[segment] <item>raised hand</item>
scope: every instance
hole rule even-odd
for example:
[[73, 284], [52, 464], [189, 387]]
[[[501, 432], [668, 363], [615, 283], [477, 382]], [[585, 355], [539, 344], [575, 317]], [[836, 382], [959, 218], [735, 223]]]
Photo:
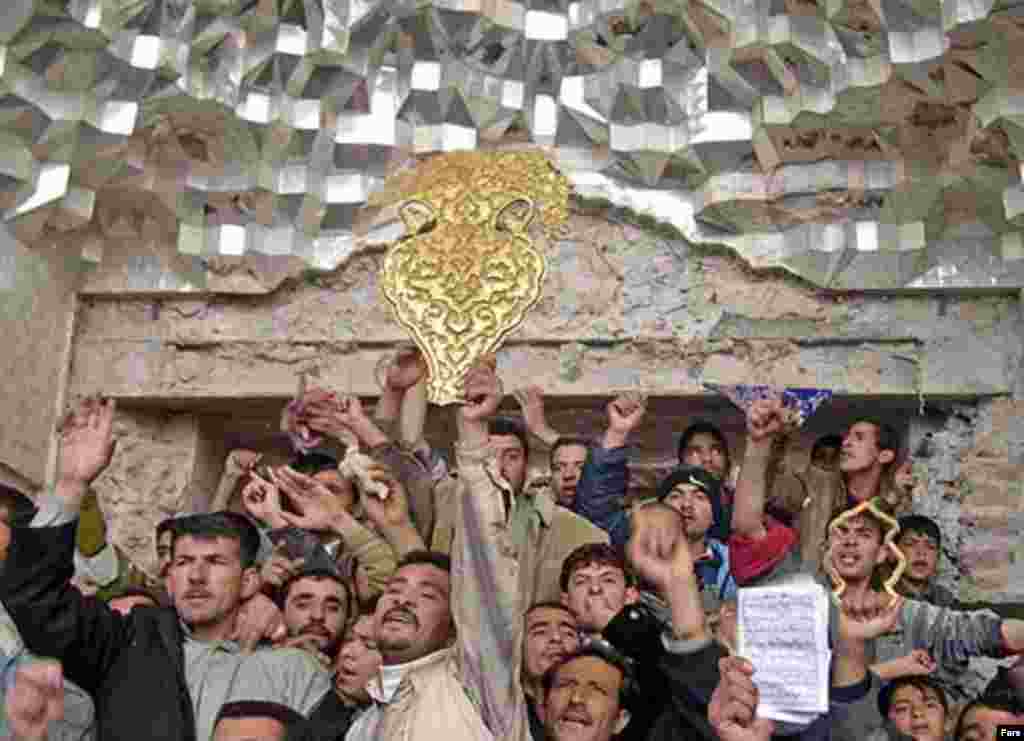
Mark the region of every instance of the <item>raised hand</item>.
[[761, 443], [770, 441], [784, 431], [788, 416], [787, 411], [781, 399], [760, 399], [753, 402], [747, 412], [747, 430], [749, 442]]
[[281, 610], [265, 595], [257, 593], [243, 603], [237, 613], [231, 639], [239, 642], [243, 650], [251, 651], [262, 641], [277, 641], [286, 637], [287, 631]]
[[282, 544], [275, 544], [272, 554], [261, 567], [261, 578], [264, 583], [280, 588], [296, 575], [305, 563], [305, 559], [301, 557], [293, 559], [288, 557]]
[[846, 596], [841, 601], [839, 613], [839, 632], [840, 638], [847, 641], [862, 642], [870, 640], [893, 630], [898, 623], [904, 601], [903, 597], [892, 600], [888, 594], [868, 590], [866, 594], [858, 597]]
[[713, 693], [708, 711], [708, 719], [722, 741], [769, 741], [774, 731], [774, 723], [770, 720], [757, 718], [756, 713], [759, 701], [758, 691], [752, 680], [754, 669], [750, 662], [739, 657], [731, 656], [719, 660], [720, 681]]
[[677, 515], [654, 506], [634, 509], [632, 516], [632, 533], [627, 545], [627, 557], [636, 572], [648, 582], [655, 586], [660, 594], [667, 594], [674, 580], [693, 574], [693, 565], [687, 542], [679, 526]]
[[513, 395], [520, 407], [526, 427], [530, 433], [550, 444], [554, 441], [548, 439], [552, 437], [557, 439], [558, 433], [551, 428], [546, 418], [546, 414], [543, 393], [542, 389], [538, 386], [529, 386], [514, 390]]
[[343, 516], [346, 512], [344, 502], [323, 483], [311, 477], [300, 473], [287, 466], [272, 471], [272, 479], [298, 512], [296, 515], [282, 510], [281, 517], [289, 525], [312, 531], [330, 531], [339, 516]]
[[933, 674], [937, 667], [937, 663], [925, 649], [915, 649], [910, 653], [886, 663], [892, 673], [887, 675], [888, 680], [899, 676], [923, 676]]
[[465, 401], [459, 408], [459, 416], [463, 421], [472, 422], [483, 422], [494, 415], [504, 395], [501, 382], [496, 373], [496, 363], [489, 359], [483, 359], [471, 368], [464, 379], [463, 388], [463, 396]]
[[376, 430], [375, 425], [365, 412], [358, 397], [346, 395], [341, 397], [325, 399], [310, 403], [306, 409], [306, 421], [310, 428], [324, 433], [336, 439], [342, 439], [349, 435], [354, 435], [361, 440], [365, 438], [368, 430]]
[[415, 348], [409, 348], [397, 352], [390, 363], [386, 367], [384, 375], [384, 385], [386, 389], [399, 391], [403, 391], [415, 385], [427, 375], [428, 369], [426, 361], [419, 349]]
[[638, 426], [646, 410], [646, 397], [638, 392], [627, 392], [615, 398], [615, 399], [607, 405], [607, 410], [609, 422], [609, 429], [628, 434]]
[[61, 483], [72, 485], [83, 490], [89, 486], [110, 463], [115, 449], [115, 442], [113, 438], [113, 423], [116, 407], [114, 400], [92, 397], [82, 401], [66, 415], [59, 428], [60, 446], [58, 477]]
[[259, 461], [263, 458], [263, 454], [244, 449], [237, 449], [229, 452], [229, 462], [240, 471], [246, 473], [251, 472]]
[[629, 435], [640, 423], [646, 411], [646, 397], [638, 392], [627, 392], [615, 398], [607, 405], [608, 425], [604, 440], [604, 449], [610, 449], [624, 446]]
[[363, 492], [361, 494], [361, 503], [368, 518], [377, 528], [382, 533], [398, 528], [412, 527], [412, 521], [406, 492], [404, 487], [387, 467], [375, 462], [368, 469], [369, 476], [374, 481], [386, 485], [389, 493], [385, 498]]
[[18, 667], [13, 684], [7, 691], [5, 699], [5, 710], [10, 729], [19, 741], [46, 741], [48, 727], [51, 722], [62, 719], [64, 715], [64, 691], [62, 666], [56, 661], [35, 661]]
[[284, 527], [287, 523], [283, 518], [279, 489], [275, 484], [255, 474], [251, 474], [241, 493], [241, 500], [244, 507], [251, 516], [265, 523], [272, 528]]

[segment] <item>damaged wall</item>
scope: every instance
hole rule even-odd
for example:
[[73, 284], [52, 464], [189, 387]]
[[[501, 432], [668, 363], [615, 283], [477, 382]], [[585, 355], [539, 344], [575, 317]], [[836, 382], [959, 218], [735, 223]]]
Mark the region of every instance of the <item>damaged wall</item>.
[[44, 483], [50, 459], [52, 434], [62, 389], [65, 384], [75, 307], [75, 290], [81, 275], [60, 257], [26, 249], [12, 237], [5, 226], [0, 226], [0, 335], [3, 339], [3, 350], [0, 354], [0, 387], [5, 423], [0, 426], [0, 482], [30, 492]]
[[[996, 555], [1020, 523], [1021, 409], [1011, 401], [1022, 368], [1021, 300], [1017, 293], [826, 293], [783, 274], [753, 271], [735, 258], [694, 247], [667, 231], [642, 227], [625, 210], [579, 209], [572, 219], [568, 239], [546, 247], [550, 272], [540, 304], [502, 350], [498, 363], [508, 390], [535, 382], [553, 397], [551, 421], [565, 431], [593, 432], [603, 428], [607, 395], [638, 388], [658, 396], [638, 437], [637, 487], [649, 487], [672, 461], [682, 419], [700, 410], [721, 420], [737, 449], [742, 439], [742, 417], [726, 403], [702, 390], [702, 381], [832, 387], [847, 397], [815, 417], [796, 446], [795, 461], [803, 462], [816, 435], [835, 430], [878, 402], [917, 444], [928, 431], [934, 454], [920, 462], [922, 510], [939, 515], [949, 533], [944, 578], [966, 596], [999, 599], [1024, 596], [1024, 575]], [[178, 290], [141, 292], [112, 267], [91, 273], [82, 298], [73, 353], [72, 392], [105, 391], [133, 408], [122, 424], [134, 443], [121, 447], [115, 467], [96, 484], [116, 540], [144, 565], [152, 565], [152, 525], [168, 512], [209, 495], [227, 447], [216, 431], [257, 444], [274, 444], [279, 405], [294, 392], [297, 373], [311, 373], [324, 385], [368, 396], [377, 394], [372, 368], [405, 335], [390, 317], [376, 280], [384, 248], [366, 244], [348, 262], [330, 273], [311, 273], [294, 264], [239, 258], [208, 265], [205, 279], [217, 292], [200, 295]], [[433, 414], [430, 429], [441, 442], [450, 431], [443, 415]], [[202, 423], [208, 414], [221, 414], [216, 424]]]

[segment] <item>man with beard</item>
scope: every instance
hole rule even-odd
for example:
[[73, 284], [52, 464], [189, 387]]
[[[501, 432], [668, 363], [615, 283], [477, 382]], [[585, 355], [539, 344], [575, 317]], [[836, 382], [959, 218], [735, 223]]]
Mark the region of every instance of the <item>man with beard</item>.
[[302, 568], [282, 589], [282, 603], [284, 620], [289, 637], [284, 645], [307, 648], [326, 659], [328, 666], [332, 665], [343, 634], [350, 602], [348, 587], [336, 570], [324, 567]]
[[144, 727], [148, 738], [181, 741], [210, 738], [218, 710], [227, 701], [238, 699], [276, 701], [305, 714], [329, 689], [329, 676], [306, 652], [289, 649], [260, 650], [246, 655], [232, 638], [241, 604], [260, 587], [255, 560], [261, 543], [258, 531], [245, 517], [229, 512], [195, 515], [176, 521], [166, 585], [174, 608], [139, 607], [124, 616], [70, 588], [78, 509], [89, 486], [109, 464], [113, 454], [114, 404], [111, 400], [93, 399], [82, 402], [62, 426], [56, 491], [39, 497], [39, 509], [28, 527], [13, 528], [7, 567], [0, 578], [0, 596], [31, 650], [60, 659], [68, 676], [95, 698], [99, 740], [133, 737]]
[[[456, 448], [459, 476], [454, 498], [452, 558], [431, 550], [406, 553], [379, 600], [375, 614], [377, 646], [382, 656], [382, 668], [367, 688], [374, 703], [352, 724], [345, 741], [426, 741], [500, 738], [510, 741], [526, 741], [529, 737], [528, 715], [515, 659], [522, 629], [522, 613], [518, 601], [521, 579], [508, 518], [511, 491], [493, 437], [489, 437], [488, 424], [503, 397], [493, 367], [481, 362], [471, 369], [464, 380], [464, 402], [456, 411], [459, 439]], [[408, 510], [398, 514], [408, 521]]]

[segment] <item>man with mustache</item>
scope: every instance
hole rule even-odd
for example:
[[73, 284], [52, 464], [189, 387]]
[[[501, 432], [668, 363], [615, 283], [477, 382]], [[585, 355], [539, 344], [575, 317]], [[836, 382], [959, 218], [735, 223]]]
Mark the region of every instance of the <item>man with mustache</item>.
[[246, 654], [232, 638], [241, 604], [261, 587], [255, 560], [261, 544], [257, 528], [242, 515], [226, 512], [189, 516], [176, 520], [172, 542], [172, 558], [165, 582], [173, 608], [138, 607], [124, 617], [98, 601], [87, 599], [70, 586], [78, 508], [89, 485], [108, 466], [113, 454], [114, 403], [109, 400], [91, 399], [80, 404], [61, 429], [60, 460], [56, 491], [39, 497], [39, 510], [28, 527], [13, 528], [7, 567], [0, 578], [0, 596], [31, 649], [60, 660], [68, 677], [94, 696], [100, 740], [135, 737], [143, 727], [148, 738], [181, 741], [210, 738], [219, 708], [231, 700], [262, 700], [284, 704], [301, 713], [308, 713], [330, 688], [330, 677], [308, 653], [297, 649], [268, 649]]
[[533, 606], [526, 612], [523, 649], [523, 687], [527, 700], [532, 741], [541, 741], [545, 736], [540, 714], [543, 709], [543, 677], [549, 669], [579, 648], [580, 640], [576, 618], [566, 606], [556, 602], [541, 602]]
[[301, 569], [282, 589], [282, 601], [284, 621], [288, 634], [286, 645], [299, 646], [304, 643], [332, 663], [340, 645], [348, 615], [349, 589], [337, 571], [331, 568], [314, 566]]
[[[355, 721], [345, 741], [414, 741], [503, 739], [521, 741], [529, 739], [528, 716], [515, 659], [522, 629], [522, 613], [518, 600], [521, 577], [509, 525], [510, 491], [488, 433], [488, 423], [502, 399], [495, 373], [484, 363], [470, 369], [464, 382], [464, 403], [455, 410], [459, 436], [456, 448], [459, 476], [454, 499], [452, 555], [423, 550], [406, 553], [378, 601], [375, 617], [376, 643], [382, 657], [381, 671], [366, 687], [374, 703]], [[408, 520], [408, 511], [394, 513]]]
[[[680, 738], [715, 739], [707, 720], [707, 705], [718, 678], [717, 662], [725, 653], [708, 637], [692, 556], [676, 512], [658, 503], [633, 512], [632, 534], [627, 547], [629, 563], [643, 581], [664, 598], [669, 618], [664, 620], [655, 619], [639, 605], [626, 605], [604, 628], [602, 636], [592, 639], [587, 647], [551, 667], [544, 678], [544, 738], [553, 741], [606, 741], [614, 734], [624, 741], [667, 741]], [[666, 527], [663, 514], [671, 518], [673, 527]], [[639, 691], [629, 689], [634, 683]]]

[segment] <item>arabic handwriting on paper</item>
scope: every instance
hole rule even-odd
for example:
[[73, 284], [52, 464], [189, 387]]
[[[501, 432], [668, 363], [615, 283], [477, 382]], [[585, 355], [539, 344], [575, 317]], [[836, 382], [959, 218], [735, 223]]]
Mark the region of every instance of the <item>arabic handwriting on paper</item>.
[[773, 587], [741, 590], [739, 615], [742, 654], [756, 666], [755, 679], [760, 695], [759, 715], [766, 717], [774, 713], [819, 713], [827, 710], [828, 682], [827, 603], [822, 589]]

